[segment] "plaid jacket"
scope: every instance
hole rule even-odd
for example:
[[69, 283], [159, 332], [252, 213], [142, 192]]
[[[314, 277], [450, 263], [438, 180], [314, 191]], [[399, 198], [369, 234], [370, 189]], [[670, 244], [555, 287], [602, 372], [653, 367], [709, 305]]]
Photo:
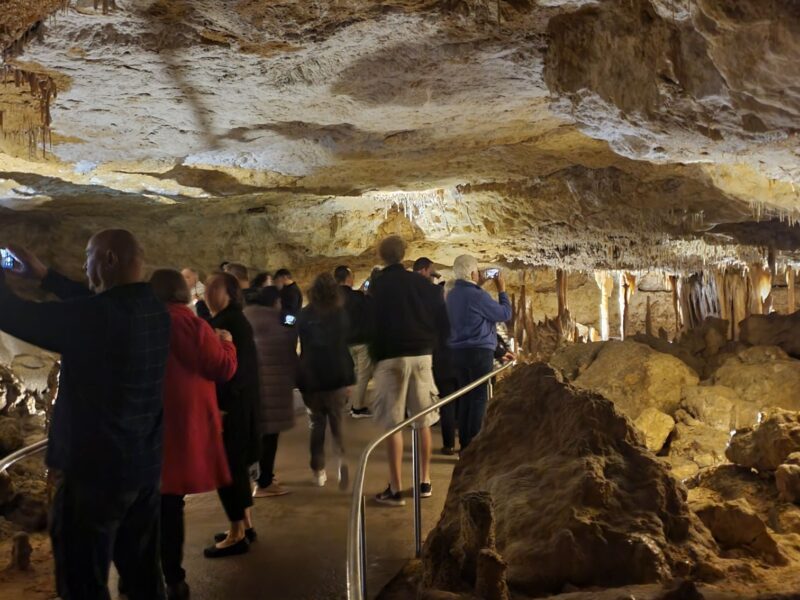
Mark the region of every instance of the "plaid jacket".
[[43, 288], [56, 294], [63, 302], [33, 302], [18, 298], [0, 279], [0, 329], [15, 337], [63, 355], [59, 391], [54, 408], [47, 453], [47, 464], [67, 476], [106, 489], [131, 489], [159, 483], [162, 456], [162, 387], [169, 347], [170, 318], [166, 308], [154, 295], [148, 283], [119, 286], [95, 296], [82, 285], [50, 271], [42, 284]]

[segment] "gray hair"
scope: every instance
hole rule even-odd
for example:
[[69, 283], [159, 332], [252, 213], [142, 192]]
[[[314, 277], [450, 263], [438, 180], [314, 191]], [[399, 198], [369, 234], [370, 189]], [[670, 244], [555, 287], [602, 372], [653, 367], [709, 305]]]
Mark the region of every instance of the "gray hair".
[[477, 261], [473, 256], [464, 254], [459, 256], [455, 259], [453, 268], [455, 277], [460, 280], [472, 281], [472, 273], [479, 270]]

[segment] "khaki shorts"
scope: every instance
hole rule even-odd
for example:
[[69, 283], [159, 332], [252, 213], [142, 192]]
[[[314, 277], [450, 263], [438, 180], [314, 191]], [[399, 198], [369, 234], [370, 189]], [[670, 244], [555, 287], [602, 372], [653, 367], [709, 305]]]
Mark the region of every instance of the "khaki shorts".
[[[401, 357], [384, 360], [377, 363], [374, 373], [375, 394], [373, 407], [376, 420], [388, 429], [392, 428], [411, 416], [429, 407], [438, 400], [438, 391], [434, 382], [432, 370], [432, 358], [429, 354], [423, 356]], [[415, 422], [415, 427], [429, 427], [439, 420], [438, 410]]]

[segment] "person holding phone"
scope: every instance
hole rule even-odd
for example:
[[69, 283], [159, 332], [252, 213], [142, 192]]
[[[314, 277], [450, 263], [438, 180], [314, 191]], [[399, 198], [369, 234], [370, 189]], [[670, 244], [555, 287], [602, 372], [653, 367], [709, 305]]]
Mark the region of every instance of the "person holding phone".
[[[20, 247], [10, 246], [0, 274], [0, 330], [62, 356], [60, 383], [48, 437], [46, 463], [58, 482], [51, 507], [50, 530], [56, 575], [56, 589], [58, 597], [97, 600], [109, 598], [108, 575], [113, 560], [131, 600], [164, 600], [166, 596], [161, 568], [159, 543], [160, 481], [162, 462], [162, 395], [170, 341], [170, 314], [144, 279], [144, 250], [129, 231], [115, 229], [98, 232], [87, 242], [85, 270], [89, 286], [70, 280], [45, 266], [35, 255]], [[42, 288], [65, 301], [37, 302], [20, 299], [4, 282], [8, 272], [40, 282]]]
[[[459, 389], [492, 371], [495, 351], [497, 347], [497, 323], [510, 321], [512, 313], [510, 300], [505, 290], [505, 283], [501, 269], [490, 269], [481, 273], [476, 259], [469, 255], [461, 255], [455, 259], [454, 272], [457, 279], [453, 288], [447, 295], [446, 303], [451, 325], [451, 335], [449, 341]], [[480, 430], [488, 401], [488, 389], [486, 385], [474, 389], [459, 400], [458, 415], [460, 447], [463, 451]], [[494, 300], [481, 286], [489, 279], [493, 280], [498, 293], [498, 301]]]

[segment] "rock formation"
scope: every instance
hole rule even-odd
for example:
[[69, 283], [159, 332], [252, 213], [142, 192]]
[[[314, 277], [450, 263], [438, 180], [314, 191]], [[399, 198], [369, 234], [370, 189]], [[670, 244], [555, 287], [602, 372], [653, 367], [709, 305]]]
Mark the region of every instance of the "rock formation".
[[566, 586], [606, 586], [663, 581], [677, 575], [709, 575], [702, 563], [715, 552], [715, 544], [695, 516], [687, 509], [685, 491], [669, 474], [668, 469], [645, 449], [632, 424], [603, 397], [562, 384], [553, 369], [539, 364], [519, 368], [505, 380], [489, 411], [484, 430], [464, 454], [456, 467], [442, 518], [426, 542], [423, 560], [425, 568], [424, 586], [456, 592], [469, 587], [471, 568], [464, 570], [460, 550], [464, 527], [459, 516], [459, 504], [472, 493], [482, 492], [494, 499], [495, 549], [508, 566], [508, 586], [526, 593], [558, 592]]

